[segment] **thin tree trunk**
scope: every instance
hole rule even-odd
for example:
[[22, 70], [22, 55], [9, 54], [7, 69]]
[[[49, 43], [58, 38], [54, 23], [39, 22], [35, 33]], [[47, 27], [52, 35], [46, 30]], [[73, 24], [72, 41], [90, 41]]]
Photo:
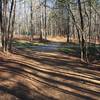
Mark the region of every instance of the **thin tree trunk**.
[[68, 6], [68, 10], [66, 11], [68, 11], [68, 15], [67, 26], [67, 43], [69, 43], [69, 39], [70, 31], [70, 15], [69, 14], [70, 4], [68, 2], [67, 8]]
[[15, 14], [16, 10], [15, 12], [16, 8], [16, 0], [12, 1], [14, 2], [13, 5], [14, 6], [13, 11], [12, 22], [11, 26], [12, 24], [11, 29], [11, 34], [9, 44], [9, 51], [13, 50], [12, 49], [13, 36], [14, 29], [15, 19]]
[[91, 37], [91, 12], [92, 14], [91, 9], [91, 0], [88, 1], [89, 5], [89, 34], [88, 32], [89, 36], [89, 45], [90, 47]]
[[47, 9], [46, 8], [47, 0], [45, 0], [45, 40], [47, 40], [47, 26], [46, 28], [47, 18], [46, 19], [47, 16], [47, 12], [46, 11]]
[[32, 42], [34, 37], [33, 28], [33, 4], [32, 0], [31, 1], [30, 11], [30, 15], [31, 19], [30, 17], [31, 29], [30, 27], [31, 31], [31, 40]]
[[78, 0], [78, 7], [80, 16], [81, 26], [81, 33], [82, 31], [81, 36], [81, 60], [85, 60], [86, 54], [85, 41], [83, 34], [84, 32], [84, 24], [83, 20], [82, 9], [80, 0]]
[[7, 0], [5, 0], [1, 3], [3, 3], [2, 16], [2, 30], [3, 28], [2, 33], [2, 44], [3, 52], [6, 52], [7, 50], [7, 41], [8, 43], [7, 36]]

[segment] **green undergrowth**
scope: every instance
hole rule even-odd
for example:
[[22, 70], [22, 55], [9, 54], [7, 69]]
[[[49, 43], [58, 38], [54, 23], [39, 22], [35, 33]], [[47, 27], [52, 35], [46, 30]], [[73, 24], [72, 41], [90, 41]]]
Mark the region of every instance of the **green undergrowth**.
[[75, 56], [79, 57], [80, 55], [80, 47], [76, 44], [72, 43], [69, 43], [65, 44], [59, 48], [59, 51], [69, 55], [71, 56]]
[[[60, 49], [59, 47], [59, 51], [64, 53], [72, 55], [77, 56], [79, 57], [81, 53], [80, 54], [81, 51], [80, 46], [77, 44], [75, 44], [71, 43], [73, 44], [70, 43], [68, 44], [64, 44]], [[94, 56], [98, 59], [100, 59], [100, 45], [91, 45], [91, 46], [87, 48], [87, 55], [90, 56], [90, 55]]]
[[13, 41], [13, 46], [15, 46], [25, 48], [31, 48], [33, 46], [45, 46], [47, 44], [45, 43], [35, 42], [23, 41], [19, 40], [21, 41], [17, 40], [15, 41]]

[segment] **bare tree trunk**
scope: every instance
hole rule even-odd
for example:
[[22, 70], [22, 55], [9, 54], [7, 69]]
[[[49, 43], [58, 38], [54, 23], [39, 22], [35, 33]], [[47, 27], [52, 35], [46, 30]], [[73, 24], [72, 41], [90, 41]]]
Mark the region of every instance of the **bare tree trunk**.
[[0, 0], [0, 27], [2, 27], [2, 0]]
[[82, 9], [80, 0], [78, 0], [78, 5], [80, 17], [81, 25], [81, 33], [82, 31], [81, 36], [81, 60], [85, 60], [86, 54], [86, 53], [85, 40], [83, 35], [84, 31], [84, 24], [83, 20]]
[[5, 0], [1, 3], [3, 4], [2, 13], [2, 46], [3, 52], [6, 52], [7, 50], [7, 41], [8, 43], [7, 36], [7, 18], [8, 20], [7, 15], [7, 0]]
[[88, 1], [89, 5], [89, 34], [88, 32], [89, 36], [89, 45], [90, 47], [91, 37], [91, 12], [92, 14], [91, 9], [91, 0]]
[[30, 27], [31, 33], [31, 40], [32, 42], [34, 37], [33, 28], [33, 4], [32, 0], [31, 0], [30, 13], [30, 18], [31, 16], [30, 20], [31, 28]]
[[68, 6], [68, 10], [66, 11], [68, 11], [68, 15], [67, 24], [67, 43], [69, 43], [69, 39], [70, 31], [70, 15], [69, 14], [70, 4], [68, 2], [67, 8]]
[[47, 14], [46, 10], [48, 10], [46, 8], [47, 0], [45, 0], [45, 40], [47, 40]]
[[11, 8], [9, 14], [9, 18], [7, 12], [8, 6], [7, 8], [8, 0], [3, 0], [3, 2], [1, 2], [1, 10], [0, 15], [1, 13], [0, 17], [1, 17], [0, 23], [1, 25], [1, 29], [2, 37], [1, 35], [2, 41], [2, 46], [3, 52], [8, 52], [9, 50], [9, 48], [11, 44], [12, 33], [11, 32], [13, 31], [11, 31], [14, 27], [14, 23], [13, 25], [14, 21], [13, 17], [15, 17], [15, 15], [12, 17], [14, 7], [15, 1], [16, 0], [12, 0], [11, 3]]
[[3, 40], [2, 39], [3, 35], [2, 31], [3, 33], [2, 22], [2, 0], [0, 0], [0, 26], [1, 38], [2, 46], [3, 44]]
[[79, 44], [81, 43], [79, 30], [77, 25], [76, 22], [75, 18], [71, 10], [72, 9], [69, 9], [71, 16], [73, 20], [73, 24], [75, 25], [77, 31]]
[[16, 8], [16, 0], [13, 0], [13, 7], [14, 5], [13, 9], [13, 13], [11, 26], [11, 32], [9, 44], [9, 51], [13, 50], [12, 49], [13, 36], [14, 29], [15, 19], [15, 14], [16, 10], [15, 12]]
[[42, 16], [43, 18], [42, 7], [40, 7], [41, 14], [40, 15], [40, 40], [41, 42], [43, 40], [42, 33], [41, 29], [42, 31], [42, 24], [41, 26], [42, 22], [42, 18], [43, 20]]

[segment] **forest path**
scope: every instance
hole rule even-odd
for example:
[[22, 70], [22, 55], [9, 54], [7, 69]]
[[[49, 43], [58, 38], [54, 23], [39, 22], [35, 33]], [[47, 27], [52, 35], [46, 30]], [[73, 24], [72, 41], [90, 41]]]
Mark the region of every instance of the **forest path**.
[[[56, 42], [42, 43], [39, 44], [38, 42], [35, 46], [33, 41], [33, 45], [31, 45], [28, 47], [35, 51], [46, 52], [54, 52], [60, 50], [58, 49], [62, 47], [60, 46], [62, 46], [60, 42]], [[20, 49], [22, 48], [22, 49], [24, 48], [20, 45], [16, 46], [19, 50]]]
[[33, 45], [33, 49], [36, 50], [44, 52], [46, 51], [47, 53], [47, 51], [51, 52], [54, 51], [58, 51], [58, 50], [61, 46], [61, 44], [59, 43], [50, 43], [48, 44], [47, 44], [39, 46], [35, 46], [35, 48]]
[[61, 44], [59, 42], [58, 44], [54, 43], [49, 43], [51, 44], [47, 44], [47, 46], [42, 46], [42, 50], [40, 45], [36, 47], [38, 48], [33, 47], [29, 48], [18, 48], [11, 54], [6, 55], [1, 53], [0, 60], [0, 100], [100, 100], [100, 71], [93, 69], [91, 69], [91, 66], [95, 66], [95, 64], [93, 65], [88, 65], [81, 62], [78, 57], [76, 57], [59, 52], [58, 48], [59, 49]]

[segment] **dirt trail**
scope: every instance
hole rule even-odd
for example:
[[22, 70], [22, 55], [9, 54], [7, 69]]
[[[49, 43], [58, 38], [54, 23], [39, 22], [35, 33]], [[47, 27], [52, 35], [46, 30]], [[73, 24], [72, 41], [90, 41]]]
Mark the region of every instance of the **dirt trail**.
[[98, 70], [90, 69], [92, 68], [88, 65], [81, 62], [80, 62], [79, 58], [72, 56], [66, 55], [59, 52], [58, 51], [59, 46], [60, 48], [60, 44], [49, 44], [46, 46], [37, 46], [37, 48], [33, 47], [31, 49], [29, 48], [18, 49], [18, 50], [13, 53], [15, 54], [9, 54], [7, 55], [1, 54], [0, 59], [0, 100], [100, 100], [100, 73]]

